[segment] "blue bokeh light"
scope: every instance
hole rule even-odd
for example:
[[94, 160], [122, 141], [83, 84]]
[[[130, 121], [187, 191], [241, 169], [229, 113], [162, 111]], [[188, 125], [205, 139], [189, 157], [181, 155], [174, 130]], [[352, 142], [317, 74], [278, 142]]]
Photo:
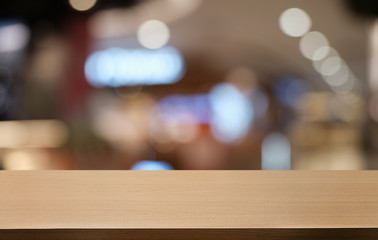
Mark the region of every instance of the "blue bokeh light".
[[247, 134], [252, 123], [254, 115], [252, 104], [237, 88], [230, 84], [223, 83], [215, 86], [210, 93], [210, 104], [213, 112], [211, 122], [211, 130], [214, 137], [219, 141], [227, 143], [233, 142], [241, 138]]
[[253, 90], [249, 92], [249, 98], [251, 99], [253, 107], [255, 118], [263, 116], [267, 111], [269, 107], [269, 99], [267, 95], [263, 90], [259, 89], [253, 89]]
[[85, 75], [89, 84], [95, 87], [114, 87], [140, 85], [147, 85], [170, 84], [174, 83], [180, 80], [183, 74], [185, 68], [183, 59], [179, 51], [172, 47], [166, 47], [157, 50], [139, 49], [133, 49], [111, 48], [95, 52], [87, 58], [85, 65]]
[[160, 161], [145, 160], [143, 161], [138, 162], [131, 167], [131, 170], [173, 170], [173, 168], [170, 164], [166, 162]]
[[189, 115], [193, 117], [198, 123], [207, 124], [209, 123], [211, 109], [210, 111], [208, 96], [207, 94], [185, 95], [180, 95], [170, 95], [161, 99], [159, 102], [159, 112], [164, 120], [177, 116], [182, 115]]
[[262, 145], [262, 170], [291, 170], [291, 148], [290, 143], [287, 137], [280, 133], [272, 133], [264, 138]]
[[302, 95], [306, 93], [307, 89], [304, 83], [297, 79], [292, 77], [286, 77], [281, 79], [275, 84], [274, 89], [275, 94], [280, 103], [287, 107], [291, 108], [295, 108], [296, 107], [299, 100], [302, 96]]

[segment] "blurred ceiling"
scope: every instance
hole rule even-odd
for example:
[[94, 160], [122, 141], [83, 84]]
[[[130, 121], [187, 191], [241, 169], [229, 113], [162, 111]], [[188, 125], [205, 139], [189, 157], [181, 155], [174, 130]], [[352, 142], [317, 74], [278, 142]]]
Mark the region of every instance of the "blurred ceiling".
[[339, 0], [330, 1], [326, 0], [309, 1], [297, 0], [286, 0], [282, 1], [272, 0], [204, 0], [198, 10], [189, 16], [171, 24], [172, 34], [171, 43], [189, 55], [199, 56], [211, 63], [213, 67], [226, 70], [241, 65], [252, 66], [258, 71], [268, 74], [294, 74], [309, 82], [316, 89], [324, 89], [328, 87], [321, 78], [320, 74], [315, 71], [310, 60], [303, 57], [299, 49], [299, 38], [288, 37], [280, 30], [278, 20], [281, 13], [287, 9], [295, 7], [305, 10], [310, 16], [312, 20], [312, 26], [310, 30], [322, 32], [328, 39], [332, 47], [336, 49], [359, 79], [366, 84], [368, 53], [368, 34], [371, 21], [366, 19], [358, 18], [347, 6], [345, 1]]
[[[347, 1], [341, 0], [320, 0], [314, 1], [290, 0], [203, 0], [200, 6], [192, 14], [168, 23], [171, 29], [172, 36], [170, 43], [183, 51], [185, 56], [202, 61], [216, 69], [226, 71], [241, 65], [251, 66], [258, 72], [268, 75], [292, 74], [304, 79], [316, 89], [327, 89], [328, 85], [322, 80], [320, 74], [315, 71], [310, 60], [303, 57], [299, 50], [299, 38], [293, 38], [283, 34], [279, 27], [278, 20], [281, 13], [287, 9], [295, 7], [305, 10], [310, 16], [312, 20], [312, 31], [322, 32], [328, 39], [332, 47], [336, 49], [349, 66], [353, 72], [363, 83], [367, 83], [368, 39], [369, 28], [372, 21], [358, 17], [347, 8]], [[183, 3], [177, 0], [98, 0], [94, 9], [84, 13], [79, 13], [70, 8], [66, 0], [53, 1], [49, 0], [13, 0], [0, 2], [0, 19], [14, 18], [21, 17], [31, 25], [40, 19], [48, 19], [58, 24], [64, 24], [65, 16], [69, 14], [80, 14], [89, 15], [99, 10], [117, 7], [127, 7], [146, 4], [154, 5], [147, 16], [160, 16], [152, 12], [162, 10], [157, 7], [157, 2], [166, 2]], [[371, 8], [372, 0], [347, 0], [351, 5], [358, 6], [361, 13]], [[175, 14], [172, 9], [171, 13], [162, 11], [163, 15]], [[132, 23], [128, 22], [122, 26], [126, 28]]]

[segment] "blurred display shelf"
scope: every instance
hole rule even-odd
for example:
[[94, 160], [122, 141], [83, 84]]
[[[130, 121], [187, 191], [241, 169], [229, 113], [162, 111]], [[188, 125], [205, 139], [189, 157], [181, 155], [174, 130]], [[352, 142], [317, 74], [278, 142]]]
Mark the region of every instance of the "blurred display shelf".
[[0, 171], [0, 239], [71, 239], [201, 239], [378, 239], [378, 171]]

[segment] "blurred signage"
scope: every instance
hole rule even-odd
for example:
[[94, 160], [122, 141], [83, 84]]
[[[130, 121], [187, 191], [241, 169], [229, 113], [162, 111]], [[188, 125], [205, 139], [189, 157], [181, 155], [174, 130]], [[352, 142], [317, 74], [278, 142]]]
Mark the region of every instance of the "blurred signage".
[[171, 84], [180, 80], [184, 71], [184, 62], [182, 56], [178, 50], [172, 47], [166, 47], [157, 50], [141, 49], [131, 49], [113, 48], [97, 51], [90, 55], [87, 59], [85, 65], [85, 75], [89, 84], [95, 87], [114, 87], [140, 85], [150, 85]]

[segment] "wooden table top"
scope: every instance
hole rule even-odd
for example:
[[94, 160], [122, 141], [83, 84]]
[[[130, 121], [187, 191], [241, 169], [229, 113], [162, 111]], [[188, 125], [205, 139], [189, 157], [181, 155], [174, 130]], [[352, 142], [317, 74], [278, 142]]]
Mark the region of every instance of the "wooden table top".
[[0, 171], [0, 229], [168, 229], [228, 229], [295, 228], [378, 228], [378, 171]]

